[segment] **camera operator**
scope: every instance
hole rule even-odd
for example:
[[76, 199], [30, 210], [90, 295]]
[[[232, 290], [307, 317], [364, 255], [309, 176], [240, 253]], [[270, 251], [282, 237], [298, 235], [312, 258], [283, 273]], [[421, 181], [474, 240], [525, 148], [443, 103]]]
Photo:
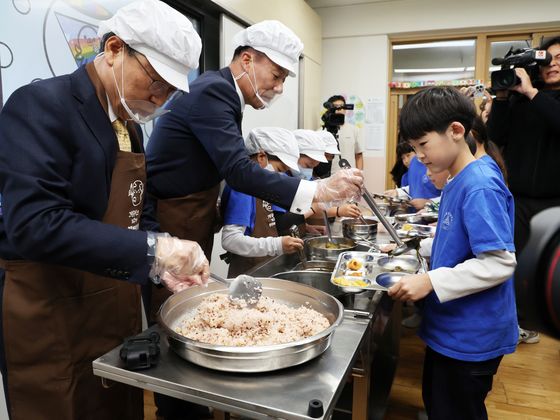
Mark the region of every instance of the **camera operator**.
[[[363, 153], [364, 147], [363, 130], [362, 130], [340, 118], [340, 125], [337, 120], [333, 125], [328, 121], [324, 121], [323, 128], [332, 133], [337, 139], [341, 155], [332, 161], [332, 168], [329, 170], [333, 173], [340, 169], [338, 163], [339, 159], [346, 159], [352, 167], [363, 169]], [[330, 104], [331, 110], [337, 116], [339, 115], [346, 116], [347, 109], [352, 109], [353, 105], [347, 105], [345, 98], [341, 95], [333, 95], [326, 102]]]
[[515, 68], [515, 73], [521, 82], [506, 90], [497, 90], [487, 122], [490, 136], [494, 142], [503, 148], [504, 157], [509, 175], [509, 187], [515, 198], [515, 247], [518, 254], [524, 249], [529, 236], [529, 224], [532, 216], [549, 207], [560, 206], [560, 185], [557, 168], [560, 157], [560, 36], [543, 43], [539, 49], [547, 51], [552, 57], [550, 64], [541, 66], [539, 70], [539, 79], [532, 82], [525, 68]]

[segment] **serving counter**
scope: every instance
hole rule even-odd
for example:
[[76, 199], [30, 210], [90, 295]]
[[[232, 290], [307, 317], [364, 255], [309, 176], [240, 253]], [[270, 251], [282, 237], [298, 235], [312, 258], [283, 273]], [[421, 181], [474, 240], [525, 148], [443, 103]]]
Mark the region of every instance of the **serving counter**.
[[[93, 370], [109, 387], [112, 380], [211, 407], [223, 411], [251, 418], [276, 418], [293, 419], [330, 418], [340, 410], [352, 413], [352, 420], [382, 418], [384, 402], [389, 392], [398, 357], [398, 345], [400, 318], [400, 305], [395, 305], [385, 292], [377, 291], [368, 291], [355, 295], [349, 294], [339, 298], [345, 307], [343, 323], [335, 330], [330, 347], [320, 356], [304, 364], [272, 372], [245, 374], [223, 372], [201, 367], [182, 359], [170, 349], [164, 333], [159, 326], [153, 326], [141, 335], [154, 331], [161, 335], [161, 353], [157, 366], [141, 371], [126, 370], [119, 356], [120, 346], [114, 349], [93, 362]], [[298, 263], [296, 256], [278, 256], [250, 273], [256, 277], [267, 277], [273, 273], [290, 270]], [[349, 398], [340, 398], [346, 385], [352, 387]], [[322, 405], [322, 415], [310, 410], [310, 403], [315, 407]]]

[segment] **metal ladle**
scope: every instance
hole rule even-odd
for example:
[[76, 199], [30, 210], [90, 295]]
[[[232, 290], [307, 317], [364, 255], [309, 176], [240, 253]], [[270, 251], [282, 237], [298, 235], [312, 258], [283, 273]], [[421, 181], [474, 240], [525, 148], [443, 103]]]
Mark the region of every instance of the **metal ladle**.
[[326, 231], [328, 238], [328, 242], [332, 244], [334, 244], [332, 237], [332, 234], [330, 224], [328, 218], [327, 211], [325, 210], [323, 210], [323, 215]]
[[211, 274], [210, 277], [218, 282], [228, 286], [228, 295], [230, 300], [237, 303], [244, 301], [250, 306], [255, 305], [259, 300], [262, 294], [262, 283], [253, 277], [243, 274], [238, 276], [234, 279], [225, 279], [215, 274]]
[[[385, 217], [380, 210], [376, 204], [374, 199], [371, 193], [364, 187], [362, 196], [373, 212], [386, 229], [390, 235], [397, 245], [395, 249], [391, 251], [391, 255], [397, 256], [402, 254], [411, 248], [401, 240], [398, 235], [394, 228]], [[344, 169], [348, 169], [352, 167], [346, 159], [339, 159], [339, 166]]]

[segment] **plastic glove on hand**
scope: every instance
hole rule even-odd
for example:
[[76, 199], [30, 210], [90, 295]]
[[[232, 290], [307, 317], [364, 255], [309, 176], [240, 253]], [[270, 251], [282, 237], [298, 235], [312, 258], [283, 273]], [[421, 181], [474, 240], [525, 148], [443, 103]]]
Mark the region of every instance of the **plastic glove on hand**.
[[196, 242], [170, 237], [159, 237], [157, 243], [155, 265], [155, 270], [166, 287], [175, 293], [193, 285], [202, 285], [207, 283], [209, 276], [209, 264], [200, 246]]
[[317, 181], [318, 182], [317, 189], [313, 200], [319, 203], [326, 203], [339, 202], [345, 200], [352, 199], [361, 196], [363, 185], [363, 172], [358, 169], [353, 168], [337, 171], [335, 174], [328, 178]]

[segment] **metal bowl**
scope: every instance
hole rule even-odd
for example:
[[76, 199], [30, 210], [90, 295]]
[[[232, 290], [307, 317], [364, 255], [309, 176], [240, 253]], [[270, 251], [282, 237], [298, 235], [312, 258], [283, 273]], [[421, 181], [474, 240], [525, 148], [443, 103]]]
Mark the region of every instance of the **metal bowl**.
[[402, 272], [385, 272], [377, 275], [375, 279], [376, 283], [383, 287], [389, 288], [401, 280], [405, 276], [409, 274]]
[[396, 256], [382, 257], [377, 260], [377, 263], [380, 268], [385, 271], [398, 272], [402, 272], [414, 274], [420, 269], [421, 265], [416, 256], [408, 255], [402, 255]]
[[420, 213], [418, 214], [401, 214], [395, 215], [395, 221], [400, 223], [419, 224], [428, 224], [436, 222], [438, 219], [438, 213]]
[[[330, 274], [334, 270], [336, 263], [333, 261], [328, 261], [313, 260], [305, 262], [305, 266], [301, 261], [292, 269], [295, 271], [316, 271], [325, 272]], [[276, 277], [275, 275], [271, 277]]]
[[271, 277], [292, 281], [313, 287], [336, 297], [342, 296], [345, 292], [330, 282], [331, 273], [316, 271], [291, 271], [287, 272], [283, 272], [275, 274]]
[[343, 236], [350, 239], [359, 241], [360, 240], [372, 240], [376, 237], [378, 221], [371, 218], [365, 218], [366, 224], [359, 218], [350, 218], [342, 220], [342, 226]]
[[158, 313], [158, 321], [167, 336], [170, 348], [181, 357], [200, 366], [222, 371], [237, 372], [267, 372], [301, 364], [322, 354], [330, 345], [335, 328], [343, 321], [343, 306], [336, 298], [324, 292], [309, 286], [286, 280], [259, 278], [263, 286], [263, 295], [273, 298], [275, 301], [295, 307], [306, 305], [323, 314], [332, 324], [320, 333], [302, 340], [277, 345], [237, 347], [207, 344], [187, 338], [177, 333], [175, 329], [185, 317], [194, 312], [203, 299], [214, 293], [227, 293], [227, 287], [217, 282], [209, 283], [207, 287], [196, 286], [175, 294], [168, 298], [161, 307]]
[[343, 237], [333, 237], [331, 242], [339, 246], [336, 248], [326, 248], [326, 246], [329, 242], [328, 236], [321, 236], [312, 238], [306, 239], [304, 243], [308, 259], [309, 260], [313, 259], [335, 261], [338, 259], [338, 255], [343, 252], [355, 249], [357, 245], [353, 240]]

